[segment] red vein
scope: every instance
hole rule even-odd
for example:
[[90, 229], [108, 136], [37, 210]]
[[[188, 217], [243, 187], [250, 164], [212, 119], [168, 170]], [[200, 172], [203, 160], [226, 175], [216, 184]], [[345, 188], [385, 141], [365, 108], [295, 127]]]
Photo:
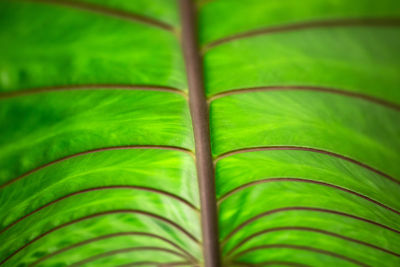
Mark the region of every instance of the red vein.
[[147, 247], [134, 247], [121, 249], [110, 251], [93, 256], [80, 261], [70, 265], [70, 267], [77, 266], [79, 266], [87, 264], [93, 261], [99, 260], [99, 259], [119, 254], [132, 252], [135, 251], [144, 251], [148, 250], [153, 251], [160, 251], [175, 255], [181, 257], [185, 258], [186, 257], [182, 254], [172, 250], [160, 247], [153, 247], [149, 246]]
[[299, 178], [266, 178], [268, 179], [263, 179], [255, 181], [250, 182], [239, 186], [228, 192], [222, 196], [220, 198], [218, 202], [219, 205], [225, 200], [232, 195], [249, 187], [254, 186], [259, 184], [279, 182], [294, 182], [314, 184], [332, 188], [336, 190], [339, 190], [356, 196], [366, 200], [379, 206], [385, 209], [400, 215], [400, 212], [393, 208], [389, 207], [382, 203], [378, 201], [372, 199], [364, 195], [348, 189], [335, 185], [319, 181], [312, 180]]
[[227, 157], [237, 154], [250, 152], [263, 151], [285, 150], [306, 151], [323, 154], [338, 158], [352, 163], [362, 167], [371, 171], [377, 174], [386, 178], [395, 183], [400, 184], [400, 181], [383, 172], [372, 167], [366, 164], [360, 162], [356, 160], [343, 155], [328, 151], [325, 150], [306, 147], [294, 146], [261, 146], [259, 147], [255, 147], [245, 148], [234, 150], [221, 154], [215, 158], [214, 162], [216, 163], [220, 160]]
[[15, 178], [8, 181], [1, 185], [0, 184], [0, 189], [2, 189], [40, 170], [60, 162], [73, 158], [80, 156], [99, 152], [115, 150], [132, 149], [157, 149], [164, 150], [179, 151], [184, 152], [188, 154], [193, 157], [193, 152], [188, 149], [180, 147], [172, 146], [150, 145], [130, 145], [128, 146], [120, 146], [100, 148], [90, 150], [81, 152], [63, 157], [59, 159], [52, 161], [33, 169]]
[[55, 256], [73, 249], [92, 243], [111, 238], [125, 236], [146, 236], [156, 238], [165, 242], [171, 245], [186, 255], [190, 260], [194, 261], [196, 259], [189, 252], [180, 247], [175, 243], [161, 236], [154, 234], [143, 232], [117, 232], [119, 233], [114, 233], [97, 237], [80, 242], [53, 252], [44, 256], [44, 257], [40, 258], [29, 266], [34, 266]]
[[392, 228], [388, 226], [381, 224], [365, 218], [360, 217], [350, 214], [338, 211], [325, 209], [321, 208], [307, 207], [301, 207], [295, 206], [293, 207], [287, 207], [270, 210], [257, 215], [245, 221], [238, 226], [233, 230], [225, 237], [221, 243], [224, 245], [233, 235], [246, 226], [255, 221], [259, 219], [273, 214], [290, 211], [308, 211], [315, 212], [332, 214], [345, 217], [350, 218], [370, 224], [374, 225], [381, 228], [385, 229], [397, 234], [400, 234], [400, 231]]
[[346, 256], [329, 251], [321, 249], [305, 246], [294, 245], [288, 244], [272, 244], [270, 245], [264, 245], [250, 248], [239, 253], [238, 253], [236, 257], [238, 257], [250, 252], [263, 249], [270, 249], [279, 248], [290, 249], [307, 251], [326, 255], [340, 259], [353, 263], [357, 265], [365, 267], [369, 267], [370, 266], [357, 260]]
[[0, 234], [6, 231], [15, 225], [28, 217], [29, 217], [40, 211], [61, 201], [69, 198], [74, 196], [90, 192], [105, 190], [118, 189], [126, 189], [139, 190], [151, 192], [164, 195], [172, 198], [186, 205], [193, 210], [198, 211], [198, 208], [196, 207], [188, 201], [178, 196], [168, 192], [161, 190], [153, 188], [145, 187], [141, 186], [119, 185], [112, 186], [107, 186], [85, 189], [80, 191], [74, 192], [54, 200], [25, 215], [0, 230]]
[[150, 217], [163, 222], [170, 225], [175, 228], [181, 232], [196, 243], [199, 244], [199, 241], [190, 233], [181, 226], [174, 222], [168, 219], [158, 215], [152, 213], [139, 210], [130, 209], [126, 209], [122, 210], [114, 210], [101, 212], [90, 215], [83, 217], [77, 219], [57, 226], [48, 231], [37, 236], [10, 254], [1, 261], [0, 264], [1, 265], [7, 262], [11, 258], [24, 249], [35, 242], [39, 240], [56, 231], [71, 225], [90, 219], [111, 214], [126, 213], [138, 214]]
[[71, 0], [24, 0], [26, 1], [43, 3], [64, 6], [70, 8], [87, 11], [104, 15], [110, 16], [129, 21], [137, 22], [162, 29], [167, 31], [174, 32], [175, 30], [173, 26], [161, 21], [139, 14], [129, 12], [122, 10], [104, 6], [91, 3], [80, 2]]
[[331, 88], [319, 86], [309, 86], [291, 85], [271, 86], [259, 87], [236, 89], [228, 90], [223, 92], [217, 93], [213, 95], [208, 98], [209, 103], [219, 98], [227, 96], [239, 94], [256, 92], [275, 91], [310, 91], [327, 93], [340, 95], [363, 100], [384, 106], [388, 108], [394, 109], [400, 111], [400, 106], [399, 104], [388, 101], [372, 96], [360, 93], [343, 90], [335, 88]]
[[237, 40], [251, 37], [261, 35], [298, 31], [316, 28], [346, 27], [352, 27], [359, 26], [366, 27], [370, 26], [375, 27], [381, 27], [400, 26], [400, 18], [343, 18], [345, 19], [340, 19], [309, 21], [290, 24], [277, 26], [273, 26], [259, 29], [251, 30], [221, 38], [217, 40], [211, 42], [203, 46], [203, 53], [205, 53], [211, 49], [217, 46], [230, 42]]
[[15, 91], [4, 92], [0, 92], [0, 99], [3, 99], [16, 97], [35, 94], [53, 92], [73, 91], [94, 90], [130, 90], [139, 91], [137, 90], [152, 91], [167, 92], [181, 95], [187, 98], [187, 93], [184, 91], [176, 88], [164, 86], [150, 85], [139, 85], [117, 84], [82, 84], [78, 85], [70, 85], [54, 86], [26, 89]]
[[376, 245], [365, 242], [332, 232], [315, 228], [307, 227], [276, 227], [274, 228], [266, 229], [255, 233], [247, 237], [235, 245], [226, 255], [228, 256], [232, 254], [246, 243], [252, 239], [268, 233], [280, 231], [300, 231], [313, 232], [338, 238], [355, 243], [369, 247], [395, 256], [400, 258], [400, 254], [394, 252], [383, 248]]

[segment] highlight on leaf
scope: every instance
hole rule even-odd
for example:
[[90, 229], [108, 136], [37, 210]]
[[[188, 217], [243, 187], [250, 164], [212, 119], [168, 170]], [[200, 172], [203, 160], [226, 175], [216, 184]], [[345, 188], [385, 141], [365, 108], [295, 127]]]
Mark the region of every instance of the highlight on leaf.
[[394, 0], [285, 0], [279, 1], [241, 0], [2, 0], [0, 6], [0, 138], [0, 266], [208, 266], [400, 266], [400, 12], [400, 4]]

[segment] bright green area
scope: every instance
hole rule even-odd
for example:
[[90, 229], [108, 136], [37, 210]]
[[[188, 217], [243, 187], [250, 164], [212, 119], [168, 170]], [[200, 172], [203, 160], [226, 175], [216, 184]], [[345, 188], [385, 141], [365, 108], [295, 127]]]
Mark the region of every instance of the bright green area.
[[[374, 221], [398, 230], [400, 229], [400, 215], [379, 206], [356, 196], [330, 188], [319, 185], [307, 184], [295, 182], [274, 182], [270, 183], [265, 183], [244, 189], [229, 197], [222, 202], [219, 208], [221, 237], [224, 237], [236, 227], [245, 221], [253, 217], [266, 211], [281, 208], [295, 206], [321, 208], [343, 212]], [[362, 246], [356, 246], [355, 251], [359, 250], [359, 253], [343, 248], [341, 252], [338, 247], [343, 246], [342, 242], [325, 236], [321, 238], [306, 232], [301, 232], [296, 236], [289, 231], [277, 234], [276, 240], [273, 236], [265, 242], [257, 238], [261, 244], [281, 244], [304, 245], [322, 249], [323, 248], [333, 252], [354, 257], [358, 254], [366, 254], [367, 249]], [[336, 232], [343, 219], [337, 219], [328, 223], [322, 218], [316, 217], [321, 221], [313, 220], [311, 225], [307, 218], [302, 218], [304, 224], [308, 224], [309, 227]], [[256, 261], [265, 260], [267, 254], [261, 251], [257, 257], [250, 253], [245, 257], [250, 261]], [[376, 252], [369, 255], [376, 262], [382, 261], [382, 253]], [[366, 238], [361, 230], [357, 230], [354, 234], [359, 239]], [[298, 221], [291, 219], [284, 224], [290, 224], [290, 226], [297, 226]], [[392, 257], [385, 260], [399, 263], [399, 257]], [[263, 229], [267, 223], [273, 219], [266, 217], [259, 220], [265, 223]], [[343, 236], [348, 236], [350, 232], [343, 232]], [[313, 260], [320, 261], [316, 255]], [[352, 222], [352, 228], [358, 224]], [[368, 262], [367, 255], [363, 258]], [[389, 243], [395, 241], [388, 239]], [[394, 266], [388, 262], [388, 266]], [[246, 232], [246, 237], [250, 233]], [[369, 225], [368, 229], [372, 229]]]
[[0, 117], [2, 132], [0, 139], [0, 164], [2, 183], [39, 166], [65, 156], [94, 149], [118, 146], [137, 145], [154, 145], [175, 146], [192, 149], [193, 145], [191, 122], [186, 101], [182, 96], [166, 92], [113, 90], [81, 90], [44, 93], [0, 100]]
[[[282, 259], [285, 259], [285, 261], [294, 262], [302, 262], [302, 264], [308, 264], [305, 266], [318, 266], [318, 264], [322, 264], [328, 266], [350, 266], [354, 267], [359, 265], [329, 255], [312, 252], [305, 250], [274, 248], [276, 249], [260, 249], [260, 250], [248, 253], [246, 255], [242, 256], [237, 259], [238, 261], [251, 262], [277, 261], [279, 261]], [[273, 266], [283, 266], [278, 264]]]
[[[230, 196], [220, 203], [220, 218], [221, 224], [225, 226], [221, 228], [221, 236], [229, 232], [241, 223], [250, 218], [265, 211], [284, 207], [295, 206], [326, 208], [332, 210], [336, 210], [372, 220], [398, 230], [400, 229], [400, 215], [386, 209], [357, 196], [328, 187], [320, 185], [286, 181], [274, 181], [274, 182], [258, 184], [257, 186], [247, 187]], [[265, 203], [265, 205], [253, 205], [250, 203]]]
[[400, 81], [400, 31], [399, 27], [335, 27], [331, 28], [312, 29], [258, 36], [234, 41], [214, 48], [207, 52], [204, 58], [206, 89], [208, 95], [229, 90], [254, 87], [267, 86], [294, 85], [307, 86], [320, 86], [360, 93], [400, 104], [400, 94], [398, 88]]
[[[57, 226], [70, 222], [88, 215], [96, 214], [107, 211], [122, 210], [138, 210], [164, 217], [170, 221], [176, 223], [199, 240], [200, 232], [198, 213], [180, 202], [169, 197], [158, 194], [138, 190], [124, 189], [109, 190], [95, 191], [73, 196], [63, 200], [30, 216], [14, 226], [2, 234], [3, 244], [1, 252], [2, 255], [7, 255], [23, 245], [29, 239], [38, 235], [38, 233], [44, 233]], [[130, 223], [126, 225], [123, 231], [138, 231], [160, 235], [176, 243], [180, 246], [199, 256], [199, 251], [200, 247], [186, 236], [183, 232], [169, 223], [164, 223], [158, 219], [149, 216], [132, 213]], [[22, 261], [26, 258], [38, 257], [36, 251], [42, 249], [47, 251], [52, 248], [51, 240], [45, 243], [35, 242], [27, 249], [13, 257], [13, 261]], [[97, 218], [91, 222], [95, 225], [102, 225], [102, 229], [99, 230], [99, 235], [107, 234], [110, 231], [106, 228], [115, 228], [114, 223], [107, 222], [103, 222]], [[61, 238], [60, 231], [55, 231], [49, 237], [53, 236], [64, 245], [68, 242], [69, 238]], [[153, 246], [152, 241], [148, 240], [147, 246]], [[159, 225], [159, 227], [151, 228], [154, 224]], [[11, 260], [7, 266], [13, 266]], [[114, 250], [113, 245], [107, 249]], [[77, 230], [72, 230], [75, 235]], [[105, 215], [102, 217], [109, 217], [109, 215]], [[125, 215], [130, 213], [125, 211]], [[82, 252], [81, 256], [86, 255]], [[129, 246], [129, 243], [124, 244]]]
[[87, 84], [144, 84], [168, 86], [186, 90], [186, 79], [183, 67], [183, 61], [179, 44], [176, 36], [171, 32], [155, 27], [102, 14], [50, 4], [15, 1], [0, 1], [0, 50], [7, 52], [2, 54], [0, 61], [0, 91], [7, 91], [48, 86]]
[[[306, 232], [298, 230], [290, 230], [288, 231], [283, 231], [271, 232], [263, 235], [248, 242], [240, 248], [237, 252], [243, 251], [252, 247], [275, 244], [283, 244], [288, 243], [299, 246], [315, 247], [325, 251], [329, 251], [358, 260], [362, 262], [367, 262], [372, 266], [382, 266], [381, 258], [385, 259], [384, 266], [397, 266], [400, 262], [399, 258], [390, 254], [375, 249], [370, 247], [352, 242], [339, 238], [315, 232]], [[301, 261], [304, 264], [308, 264], [312, 266], [318, 266], [321, 264], [341, 266], [359, 266], [346, 261], [331, 256], [315, 253], [295, 250], [288, 248], [270, 248], [267, 250], [262, 250], [242, 256], [239, 255], [238, 259], [244, 260], [245, 259], [256, 262], [260, 260], [272, 259], [275, 257], [279, 259], [282, 255], [287, 255], [287, 260]]]
[[117, 10], [121, 10], [134, 13], [135, 14], [146, 16], [153, 19], [164, 22], [173, 26], [180, 27], [180, 20], [178, 12], [178, 5], [177, 0], [151, 0], [151, 4], [149, 4], [149, 0], [136, 0], [132, 1], [122, 0], [74, 0], [77, 2], [89, 3], [103, 6], [104, 7], [109, 7]]
[[374, 0], [326, 0], [322, 1], [318, 0], [270, 0], [266, 1], [262, 0], [204, 0], [205, 4], [201, 5], [199, 13], [200, 27], [199, 35], [202, 45], [218, 39], [236, 34], [258, 29], [312, 21], [318, 21], [354, 18], [352, 19], [397, 17], [400, 16], [400, 7], [396, 0], [382, 0], [378, 1]]
[[[129, 244], [129, 248], [147, 247], [150, 239], [152, 243], [152, 246], [169, 249], [179, 253], [180, 251], [173, 246], [162, 240], [154, 237], [142, 236], [127, 232], [126, 235], [111, 236], [107, 238], [86, 244], [79, 247], [73, 248], [61, 254], [49, 258], [42, 262], [37, 266], [49, 266], [59, 264], [71, 264], [82, 260], [80, 253], [84, 250], [86, 258], [89, 258], [104, 253], [104, 251], [109, 251], [110, 242], [114, 245], [112, 251], [121, 251], [121, 253], [117, 254], [120, 260], [130, 263], [133, 259], [141, 257], [145, 259], [145, 260], [153, 257], [154, 262], [170, 262], [174, 260], [177, 261], [181, 260], [178, 256], [165, 252], [160, 252], [154, 253], [154, 250], [140, 250], [122, 253], [122, 251], [128, 248], [126, 244]], [[110, 263], [110, 258], [114, 260], [115, 254], [111, 257], [105, 257], [101, 259]], [[92, 262], [88, 264], [89, 267], [92, 263], [95, 267], [95, 262]]]
[[244, 153], [231, 156], [220, 160], [216, 166], [217, 197], [221, 197], [236, 188], [242, 185], [271, 178], [299, 178], [313, 181], [317, 181], [336, 186], [361, 194], [400, 211], [400, 184], [392, 181], [372, 171], [348, 161], [331, 156], [314, 152], [289, 150], [276, 150], [274, 151], [265, 151]]
[[[188, 262], [183, 257], [166, 252], [161, 252], [154, 250], [148, 249], [150, 250], [139, 251], [135, 251], [128, 253], [121, 253], [111, 256], [95, 260], [89, 264], [84, 266], [114, 266], [114, 264], [118, 264], [117, 266], [125, 265], [130, 266], [129, 264], [134, 264], [138, 262], [143, 262], [150, 258], [155, 262], [159, 262], [160, 264], [164, 263], [177, 262]], [[147, 265], [150, 266], [158, 266], [156, 265]], [[132, 261], [133, 258], [136, 261]]]
[[[233, 249], [231, 257], [244, 249], [240, 248], [233, 250], [234, 246], [241, 242], [246, 238], [254, 234], [265, 230], [283, 227], [303, 227], [312, 228], [338, 234], [367, 243], [372, 244], [391, 251], [396, 251], [400, 244], [400, 238], [398, 234], [373, 224], [340, 215], [306, 210], [286, 210], [265, 216], [247, 225], [233, 235], [227, 241], [223, 248], [224, 254]], [[262, 234], [257, 238], [251, 239], [246, 243], [242, 247], [247, 247], [249, 243], [256, 242], [259, 238], [263, 239], [268, 237], [271, 233], [267, 233], [264, 238]], [[290, 230], [283, 231], [279, 233], [290, 239]], [[221, 240], [226, 237], [229, 231], [224, 231], [221, 235]], [[359, 246], [354, 242], [349, 242], [347, 246]], [[304, 231], [302, 235], [307, 236], [309, 232]], [[279, 242], [291, 244], [283, 239]], [[327, 234], [326, 239], [333, 240]], [[267, 206], [264, 211], [270, 210]], [[293, 206], [300, 206], [295, 203]], [[374, 252], [379, 254], [381, 252]], [[304, 242], [308, 242], [306, 239]]]
[[[72, 6], [54, 2], [5, 0], [0, 5], [0, 92], [27, 90], [35, 88], [68, 86], [43, 92], [34, 91], [17, 95], [0, 95], [0, 260], [12, 255], [3, 266], [67, 266], [75, 264], [86, 266], [117, 266], [124, 265], [159, 266], [172, 263], [193, 266], [203, 263], [199, 192], [195, 165], [193, 132], [187, 98], [178, 93], [121, 89], [121, 85], [142, 85], [165, 86], [187, 91], [180, 36], [178, 0], [71, 0]], [[215, 159], [220, 239], [224, 266], [244, 266], [237, 263], [288, 262], [313, 266], [356, 266], [354, 260], [368, 266], [400, 266], [400, 113], [396, 105], [400, 105], [400, 31], [398, 26], [354, 26], [318, 27], [265, 34], [231, 41], [212, 48], [204, 53], [204, 80], [207, 97], [237, 89], [272, 86], [312, 86], [332, 88], [375, 98], [375, 101], [333, 92], [274, 90], [259, 92], [242, 92], [213, 100], [210, 104], [211, 148]], [[400, 18], [400, 6], [395, 0], [326, 0], [270, 0], [198, 0], [200, 45], [243, 32], [300, 23], [331, 20], [373, 18]], [[220, 155], [235, 150], [262, 146], [298, 146], [323, 150], [347, 157], [360, 163], [321, 153], [288, 149], [239, 153], [219, 159]], [[172, 31], [117, 16], [112, 9], [143, 16], [171, 25]], [[105, 7], [101, 11], [81, 9], [79, 3]], [[295, 178], [324, 183], [332, 186], [296, 181]], [[281, 244], [299, 248], [262, 248]], [[95, 85], [76, 91], [74, 85]], [[257, 221], [245, 223], [258, 215]], [[272, 178], [293, 178], [284, 181]]]
[[[1, 1], [0, 6], [0, 47], [4, 52], [0, 58], [0, 90], [4, 92], [55, 86], [72, 86], [60, 91], [38, 92], [0, 98], [0, 184], [15, 181], [0, 188], [1, 261], [12, 255], [3, 266], [65, 266], [82, 263], [86, 266], [111, 266], [152, 261], [157, 263], [186, 262], [190, 259], [201, 260], [199, 204], [199, 195], [192, 151], [194, 147], [191, 120], [186, 99], [181, 94], [151, 91], [145, 89], [129, 90], [117, 89], [118, 85], [140, 85], [167, 86], [183, 90], [187, 88], [180, 45], [176, 33], [143, 23], [69, 6], [31, 1]], [[95, 1], [97, 4], [149, 17], [179, 27], [176, 1], [144, 1]], [[137, 148], [138, 145], [161, 146], [166, 148]], [[75, 91], [74, 85], [95, 85]], [[102, 84], [115, 84], [117, 88], [102, 88]]]
[[[75, 223], [63, 228], [59, 229], [35, 242], [14, 256], [5, 266], [16, 266], [17, 263], [32, 263], [44, 256], [87, 240], [106, 235], [124, 232], [143, 232], [160, 236], [176, 243], [180, 248], [185, 250], [194, 255], [200, 254], [200, 247], [184, 235], [178, 230], [169, 224], [143, 215], [131, 213], [116, 213], [111, 215], [100, 216]], [[81, 246], [74, 251], [79, 251], [79, 253], [73, 253], [73, 251], [67, 251], [50, 258], [49, 264], [53, 261], [60, 262], [62, 266], [82, 260], [94, 254], [100, 254], [99, 251], [94, 251], [97, 241], [86, 246]], [[143, 246], [171, 247], [164, 242], [160, 242], [158, 238], [147, 237], [147, 239], [134, 237], [135, 242], [127, 242], [131, 239], [125, 239], [124, 243], [119, 245], [126, 247]], [[111, 243], [109, 238], [108, 246], [100, 251], [103, 253], [119, 248], [115, 242]], [[159, 258], [158, 253], [153, 253], [148, 260]], [[47, 228], [51, 228], [56, 222], [50, 222]], [[67, 212], [68, 217], [73, 216], [71, 209], [71, 213]], [[48, 267], [46, 260], [43, 265]], [[71, 252], [75, 256], [69, 256]], [[134, 262], [135, 258], [129, 258]], [[25, 230], [19, 228], [20, 232]], [[31, 230], [37, 229], [34, 226]], [[69, 219], [65, 217], [63, 220]], [[180, 252], [176, 248], [175, 251]]]
[[[101, 151], [72, 158], [56, 163], [31, 174], [0, 190], [0, 206], [13, 212], [0, 214], [0, 219], [3, 227], [14, 221], [23, 215], [32, 211], [62, 196], [86, 189], [122, 185], [139, 186], [145, 188], [161, 190], [180, 197], [198, 207], [198, 197], [194, 164], [192, 157], [182, 152], [153, 149], [123, 149], [121, 150]], [[117, 193], [121, 189], [112, 189]], [[140, 189], [133, 189], [130, 191], [135, 192]]]
[[[1, 222], [3, 228], [23, 216], [59, 198], [82, 190], [108, 186], [128, 185], [160, 190], [176, 195], [184, 200], [180, 201], [169, 196], [144, 190], [116, 188], [91, 191], [71, 196], [46, 207], [19, 222], [0, 235], [5, 244], [0, 255], [8, 255], [29, 241], [55, 227], [89, 215], [107, 211], [131, 209], [152, 213], [170, 220], [200, 240], [199, 214], [184, 201], [198, 207], [199, 201], [194, 161], [190, 152], [153, 149], [141, 149], [129, 148], [94, 152], [58, 162], [31, 174], [1, 189], [1, 207], [9, 212], [2, 214]], [[2, 142], [2, 183], [34, 168], [69, 155], [94, 149], [128, 145], [155, 145], [174, 146], [193, 149], [191, 124], [186, 101], [182, 96], [168, 92], [113, 90], [93, 90], [65, 91], [27, 95], [1, 100]], [[35, 242], [10, 259], [5, 266], [21, 262], [32, 263], [49, 253], [88, 239], [108, 234], [112, 231], [138, 231], [160, 235], [189, 250], [196, 258], [200, 257], [200, 247], [177, 228], [151, 217], [131, 213], [129, 221], [118, 227], [119, 221], [99, 221], [96, 217], [90, 220], [99, 229], [90, 235], [83, 234], [77, 239], [66, 240], [60, 232], [69, 229], [70, 233], [90, 231], [87, 226], [77, 229], [72, 226], [59, 230]], [[87, 253], [85, 249], [72, 258], [67, 256], [69, 263], [90, 254], [90, 245]], [[159, 259], [169, 260], [160, 251]], [[147, 238], [147, 246], [152, 246], [153, 242]], [[137, 260], [149, 254], [141, 253]], [[151, 255], [159, 255], [153, 251]]]
[[260, 146], [298, 146], [322, 149], [347, 156], [396, 177], [400, 177], [399, 156], [400, 146], [400, 112], [365, 101], [348, 97], [323, 93], [298, 91], [270, 91], [235, 95], [221, 98], [212, 102], [210, 110], [213, 152], [216, 155], [236, 149]]

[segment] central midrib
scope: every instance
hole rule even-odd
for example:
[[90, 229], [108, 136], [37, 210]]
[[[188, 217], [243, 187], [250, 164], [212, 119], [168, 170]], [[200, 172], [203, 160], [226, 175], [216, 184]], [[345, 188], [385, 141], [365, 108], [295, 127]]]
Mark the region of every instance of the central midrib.
[[200, 194], [201, 217], [204, 263], [206, 267], [216, 267], [220, 266], [220, 262], [217, 207], [216, 201], [215, 184], [215, 177], [210, 142], [210, 137], [208, 107], [204, 89], [202, 65], [198, 46], [197, 35], [196, 13], [193, 1], [189, 0], [180, 0], [180, 14], [182, 22], [182, 44], [189, 89], [189, 104], [192, 120], [195, 143], [195, 150], [197, 174]]

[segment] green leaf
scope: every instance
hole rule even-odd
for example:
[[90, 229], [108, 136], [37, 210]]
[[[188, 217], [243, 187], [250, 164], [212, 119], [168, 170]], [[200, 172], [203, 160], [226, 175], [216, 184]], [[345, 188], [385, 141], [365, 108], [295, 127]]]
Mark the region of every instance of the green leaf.
[[0, 266], [7, 266], [391, 266], [400, 265], [400, 35], [400, 5], [394, 0], [306, 0], [302, 1], [226, 0], [2, 0], [0, 4], [0, 205]]
[[178, 40], [172, 32], [149, 25], [117, 17], [112, 14], [107, 15], [82, 9], [59, 5], [55, 2], [50, 3], [11, 1], [1, 1], [1, 7], [0, 24], [2, 28], [0, 35], [0, 49], [7, 52], [1, 57], [1, 70], [2, 90], [17, 90], [47, 86], [52, 86], [85, 84], [106, 84], [155, 85], [173, 87], [181, 89], [186, 89], [186, 81]]

